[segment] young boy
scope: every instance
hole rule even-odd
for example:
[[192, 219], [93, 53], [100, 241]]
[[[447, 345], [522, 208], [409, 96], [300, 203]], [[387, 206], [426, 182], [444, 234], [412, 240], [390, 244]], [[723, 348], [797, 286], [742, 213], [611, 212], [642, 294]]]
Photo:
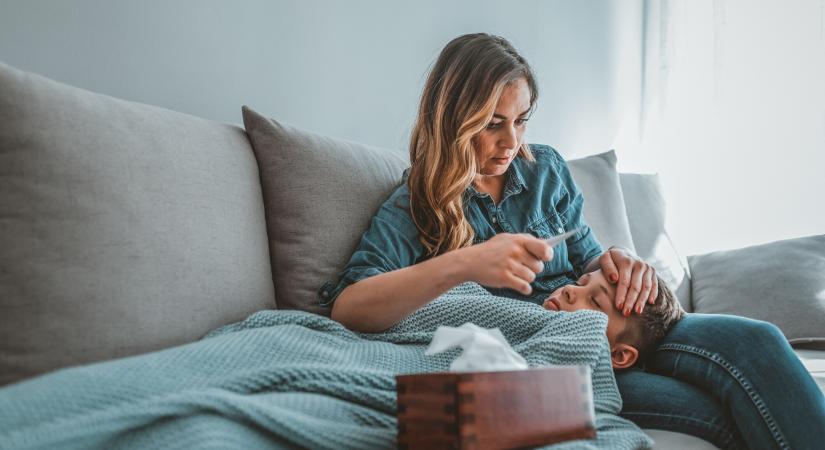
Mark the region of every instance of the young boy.
[[676, 322], [683, 317], [684, 311], [675, 297], [662, 279], [658, 278], [659, 288], [658, 295], [653, 305], [647, 305], [641, 314], [636, 314], [626, 317], [612, 305], [615, 294], [615, 286], [608, 282], [600, 269], [581, 276], [576, 284], [566, 285], [554, 291], [544, 302], [543, 306], [549, 310], [570, 312], [585, 309], [598, 310], [608, 315], [608, 323], [606, 332], [611, 349], [612, 364], [615, 369], [622, 369], [630, 367], [649, 356]]

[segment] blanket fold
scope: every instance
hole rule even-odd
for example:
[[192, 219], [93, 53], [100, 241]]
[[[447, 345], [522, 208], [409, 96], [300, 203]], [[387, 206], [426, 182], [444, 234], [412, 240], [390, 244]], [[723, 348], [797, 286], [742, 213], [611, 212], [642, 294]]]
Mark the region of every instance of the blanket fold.
[[458, 350], [425, 357], [424, 352], [438, 325], [459, 326], [469, 321], [486, 328], [498, 327], [511, 345], [531, 366], [585, 364], [592, 368], [597, 439], [556, 444], [553, 448], [649, 448], [652, 442], [637, 426], [619, 417], [621, 401], [610, 364], [609, 348], [605, 337], [606, 315], [596, 312], [556, 313], [529, 303], [493, 295], [476, 283], [460, 284], [382, 334], [354, 333], [328, 318], [300, 311], [261, 311], [240, 322], [216, 329], [200, 341], [152, 353], [57, 371], [0, 389], [0, 448], [232, 448], [386, 449], [395, 447], [395, 374], [447, 371]]

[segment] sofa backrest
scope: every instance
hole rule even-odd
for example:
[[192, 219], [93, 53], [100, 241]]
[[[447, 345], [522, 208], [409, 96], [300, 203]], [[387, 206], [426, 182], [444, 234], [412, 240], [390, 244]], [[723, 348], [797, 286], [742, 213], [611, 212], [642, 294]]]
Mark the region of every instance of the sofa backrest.
[[260, 309], [275, 307], [258, 168], [243, 129], [155, 107], [124, 101], [74, 88], [0, 64], [0, 385], [65, 366], [136, 354], [192, 341], [216, 327]]
[[661, 183], [658, 174], [619, 173], [626, 212], [637, 255], [650, 264], [654, 266], [660, 278], [666, 282], [674, 292], [684, 309], [689, 312], [693, 311], [691, 276], [686, 258], [678, 252], [666, 228], [666, 204]]

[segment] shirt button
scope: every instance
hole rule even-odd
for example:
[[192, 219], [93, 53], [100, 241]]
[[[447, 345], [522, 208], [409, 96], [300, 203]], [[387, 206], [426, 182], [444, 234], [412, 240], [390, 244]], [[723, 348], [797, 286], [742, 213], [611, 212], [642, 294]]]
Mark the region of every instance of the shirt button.
[[324, 297], [328, 297], [329, 294], [328, 291], [327, 292], [326, 290], [322, 292], [322, 296]]
[[497, 218], [495, 217], [493, 217], [492, 220], [493, 223], [497, 223]]
[[564, 230], [563, 227], [558, 227], [557, 230], [557, 232], [561, 234], [561, 232], [562, 234]]

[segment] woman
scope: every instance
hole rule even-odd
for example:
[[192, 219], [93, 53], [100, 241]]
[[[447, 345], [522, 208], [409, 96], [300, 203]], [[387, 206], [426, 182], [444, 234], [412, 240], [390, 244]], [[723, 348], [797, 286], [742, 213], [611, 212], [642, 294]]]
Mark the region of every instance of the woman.
[[[540, 303], [557, 287], [574, 282], [580, 274], [599, 269], [618, 287], [614, 305], [626, 315], [642, 312], [645, 303], [657, 298], [656, 270], [626, 249], [612, 247], [605, 252], [582, 217], [582, 196], [561, 156], [549, 146], [524, 144], [522, 137], [538, 96], [535, 78], [527, 62], [502, 38], [481, 33], [457, 37], [443, 49], [425, 85], [410, 143], [411, 167], [404, 172], [403, 182], [381, 206], [333, 290], [322, 292], [323, 301], [332, 306], [332, 317], [353, 330], [369, 332], [384, 330], [461, 282], [474, 281], [499, 295]], [[694, 434], [724, 448], [815, 448], [815, 430], [825, 430], [825, 400], [777, 328], [771, 324], [731, 316], [691, 314], [677, 324], [644, 368], [616, 373], [624, 404], [622, 415], [642, 426]], [[575, 229], [579, 230], [559, 246], [551, 249], [543, 239]]]

